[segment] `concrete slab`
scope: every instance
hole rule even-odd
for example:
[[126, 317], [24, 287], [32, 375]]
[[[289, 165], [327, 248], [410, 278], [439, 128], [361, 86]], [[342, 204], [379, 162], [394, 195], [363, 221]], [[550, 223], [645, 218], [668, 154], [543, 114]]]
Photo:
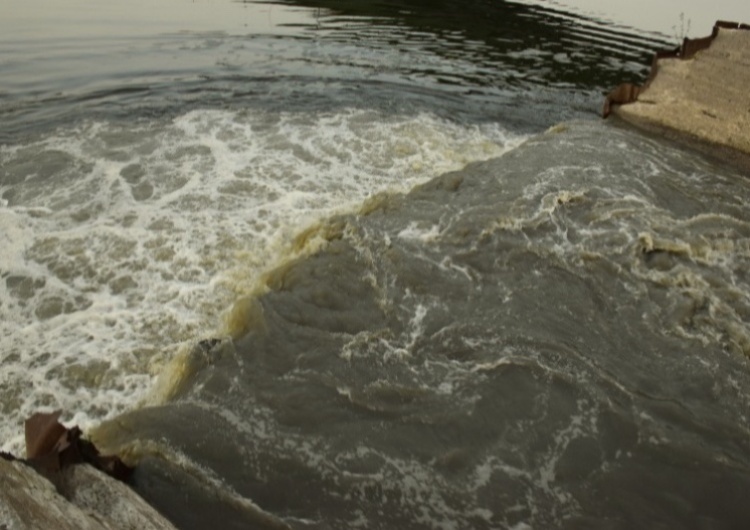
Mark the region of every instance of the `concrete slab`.
[[711, 36], [702, 39], [686, 40], [681, 47], [673, 51], [657, 54], [649, 80], [642, 86], [622, 85], [611, 92], [606, 101], [604, 111], [605, 117], [611, 111], [628, 122], [653, 130], [684, 135], [721, 151], [728, 149], [750, 156], [750, 35], [749, 26], [718, 21]]

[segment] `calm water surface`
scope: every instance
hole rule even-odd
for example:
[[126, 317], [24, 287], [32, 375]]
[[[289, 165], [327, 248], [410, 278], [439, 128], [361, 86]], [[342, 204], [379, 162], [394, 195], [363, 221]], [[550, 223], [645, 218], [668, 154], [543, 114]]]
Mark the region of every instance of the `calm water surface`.
[[65, 421], [80, 423], [103, 446], [140, 462], [133, 486], [182, 528], [205, 528], [219, 518], [232, 528], [744, 528], [750, 524], [746, 493], [750, 487], [750, 222], [750, 183], [731, 167], [598, 118], [603, 93], [620, 82], [644, 80], [653, 51], [673, 46], [681, 37], [707, 35], [715, 19], [750, 21], [750, 7], [738, 1], [615, 4], [535, 1], [400, 2], [289, 1], [27, 2], [0, 0], [0, 398], [2, 450], [22, 450], [22, 419], [37, 410], [65, 409]]

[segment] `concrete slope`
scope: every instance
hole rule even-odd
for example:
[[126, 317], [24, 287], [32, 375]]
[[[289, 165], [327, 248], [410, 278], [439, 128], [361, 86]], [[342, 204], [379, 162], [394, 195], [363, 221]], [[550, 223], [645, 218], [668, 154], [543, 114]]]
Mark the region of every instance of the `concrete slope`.
[[703, 39], [685, 40], [682, 46], [674, 51], [656, 54], [650, 79], [641, 87], [625, 84], [612, 91], [606, 99], [604, 111], [605, 117], [611, 111], [622, 118], [637, 125], [682, 134], [713, 146], [750, 154], [750, 33], [746, 25], [718, 22], [712, 35]]

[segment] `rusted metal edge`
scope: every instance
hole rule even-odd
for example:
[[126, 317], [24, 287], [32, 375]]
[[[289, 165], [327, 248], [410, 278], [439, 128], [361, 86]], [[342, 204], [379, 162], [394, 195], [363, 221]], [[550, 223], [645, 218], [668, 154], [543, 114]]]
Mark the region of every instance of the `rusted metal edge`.
[[630, 83], [623, 83], [608, 93], [605, 99], [602, 112], [602, 117], [607, 118], [611, 112], [612, 106], [627, 104], [637, 101], [638, 97], [651, 83], [658, 73], [658, 61], [662, 59], [679, 59], [684, 60], [692, 58], [696, 53], [709, 47], [718, 34], [720, 29], [735, 29], [750, 30], [750, 25], [742, 23], [723, 21], [717, 21], [714, 25], [711, 35], [701, 38], [692, 39], [684, 38], [682, 44], [673, 49], [658, 51], [654, 54], [649, 75], [646, 81], [641, 85]]
[[64, 468], [79, 463], [87, 463], [110, 476], [125, 483], [133, 472], [133, 468], [125, 464], [119, 457], [101, 455], [93, 443], [83, 439], [81, 430], [76, 426], [68, 429], [58, 421], [62, 411], [56, 411], [51, 413], [35, 413], [25, 421], [26, 459], [20, 459], [8, 453], [0, 452], [0, 458], [12, 461], [19, 461], [33, 468], [40, 474], [53, 481], [54, 475]]

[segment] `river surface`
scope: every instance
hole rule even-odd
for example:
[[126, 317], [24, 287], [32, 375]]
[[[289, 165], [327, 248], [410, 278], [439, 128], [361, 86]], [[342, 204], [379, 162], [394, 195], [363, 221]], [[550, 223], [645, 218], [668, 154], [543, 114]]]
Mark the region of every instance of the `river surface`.
[[747, 528], [750, 516], [750, 181], [731, 166], [599, 117], [604, 93], [620, 82], [645, 80], [653, 51], [674, 46], [682, 37], [708, 35], [715, 19], [750, 21], [750, 8], [742, 1], [631, 3], [606, 7], [591, 1], [279, 1], [253, 2], [164, 0], [125, 2], [0, 0], [0, 449], [22, 452], [22, 420], [37, 410], [64, 409], [63, 420], [83, 426], [97, 443], [140, 464], [132, 485], [181, 528], [207, 528], [220, 518], [226, 528]]

